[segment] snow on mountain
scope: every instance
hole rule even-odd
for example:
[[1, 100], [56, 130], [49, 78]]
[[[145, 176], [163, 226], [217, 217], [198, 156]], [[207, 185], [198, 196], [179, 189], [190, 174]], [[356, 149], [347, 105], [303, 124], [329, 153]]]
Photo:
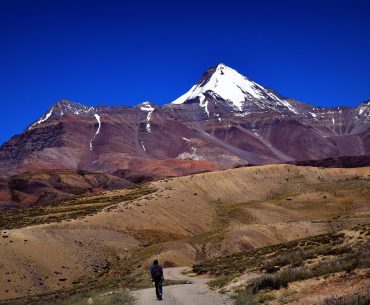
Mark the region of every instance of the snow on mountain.
[[97, 114], [94, 115], [96, 120], [97, 120], [98, 126], [97, 130], [94, 135], [90, 142], [90, 151], [94, 150], [93, 149], [93, 142], [96, 136], [100, 133], [101, 125], [101, 119], [99, 115]]
[[286, 100], [280, 98], [271, 91], [256, 83], [250, 80], [233, 69], [223, 64], [219, 64], [216, 68], [213, 68], [208, 71], [203, 78], [186, 93], [171, 103], [174, 104], [183, 104], [189, 101], [198, 99], [200, 107], [202, 107], [209, 117], [208, 101], [205, 93], [212, 93], [213, 96], [217, 96], [231, 104], [236, 110], [241, 111], [248, 107], [248, 104], [253, 104], [260, 108], [272, 108], [276, 105], [276, 110], [283, 108], [293, 113], [298, 114], [297, 110]]
[[[263, 164], [296, 160], [322, 159], [330, 157], [370, 155], [369, 127], [370, 117], [370, 100], [355, 107], [339, 107], [327, 108], [314, 106], [294, 99], [285, 98], [272, 90], [268, 89], [245, 77], [227, 66], [221, 64], [216, 67], [207, 70], [201, 79], [190, 91], [170, 104], [158, 106], [150, 102], [145, 102], [135, 106], [103, 106], [91, 107], [65, 100], [60, 100], [51, 107], [31, 125], [30, 130], [14, 136], [0, 147], [0, 176], [7, 176], [28, 171], [48, 169], [80, 169], [96, 172], [112, 172], [123, 170], [133, 175], [158, 176], [180, 174], [217, 168], [227, 168], [243, 164]], [[190, 164], [193, 160], [203, 161], [196, 164]]]
[[34, 123], [28, 128], [29, 130], [41, 123], [42, 123], [53, 117], [61, 117], [67, 115], [84, 115], [93, 114], [95, 113], [95, 109], [96, 108], [87, 106], [77, 103], [75, 103], [65, 99], [62, 99], [52, 106], [47, 113], [42, 116]]
[[155, 109], [151, 104], [150, 102], [145, 102], [141, 104], [140, 109], [143, 111], [147, 112], [147, 117], [146, 128], [147, 132], [151, 132], [150, 125], [150, 121], [152, 114]]
[[38, 121], [32, 124], [29, 128], [30, 129], [36, 125], [40, 124], [40, 123], [44, 122], [51, 116], [53, 111], [54, 111], [54, 108], [51, 108], [48, 113], [47, 113], [41, 117]]
[[64, 99], [63, 99], [59, 101], [52, 107], [53, 113], [54, 115], [60, 117], [66, 115], [86, 115], [91, 114], [91, 115], [95, 113], [95, 108], [93, 107], [87, 106], [77, 103]]
[[368, 101], [363, 103], [357, 107], [358, 111], [358, 116], [361, 117], [365, 118], [370, 117], [370, 101]]

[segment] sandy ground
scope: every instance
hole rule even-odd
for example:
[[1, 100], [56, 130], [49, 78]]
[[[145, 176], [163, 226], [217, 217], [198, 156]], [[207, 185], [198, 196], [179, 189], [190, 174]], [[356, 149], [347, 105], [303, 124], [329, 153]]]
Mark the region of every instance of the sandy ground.
[[133, 293], [137, 301], [137, 305], [151, 305], [157, 302], [164, 305], [232, 305], [232, 300], [226, 295], [222, 295], [216, 292], [211, 291], [206, 283], [210, 280], [206, 278], [192, 277], [182, 274], [182, 272], [187, 268], [181, 267], [175, 268], [165, 268], [164, 273], [165, 279], [189, 281], [189, 284], [176, 285], [164, 287], [163, 297], [163, 301], [157, 301], [154, 288], [138, 290]]

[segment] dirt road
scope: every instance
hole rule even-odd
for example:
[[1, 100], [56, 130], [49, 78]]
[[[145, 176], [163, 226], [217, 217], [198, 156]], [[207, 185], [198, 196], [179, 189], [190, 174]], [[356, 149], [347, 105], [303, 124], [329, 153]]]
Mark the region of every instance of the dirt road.
[[137, 305], [152, 305], [156, 303], [166, 305], [231, 305], [232, 303], [231, 299], [225, 295], [210, 291], [207, 283], [210, 279], [202, 278], [196, 278], [183, 275], [182, 272], [187, 268], [181, 267], [169, 268], [164, 269], [164, 273], [165, 279], [178, 280], [184, 280], [189, 282], [189, 284], [184, 284], [164, 287], [163, 296], [163, 301], [157, 301], [154, 288], [139, 290], [135, 291], [133, 294], [137, 300]]

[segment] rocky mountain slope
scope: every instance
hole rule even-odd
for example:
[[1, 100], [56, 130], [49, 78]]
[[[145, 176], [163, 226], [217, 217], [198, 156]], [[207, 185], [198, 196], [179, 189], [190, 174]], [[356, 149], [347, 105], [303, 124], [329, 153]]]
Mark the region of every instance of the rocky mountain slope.
[[118, 173], [121, 178], [139, 177], [146, 179], [175, 176], [248, 164], [262, 164], [309, 160], [346, 156], [370, 155], [370, 101], [361, 104], [355, 108], [344, 107], [328, 108], [320, 108], [285, 97], [250, 80], [224, 64], [207, 70], [200, 80], [186, 93], [173, 102], [162, 107], [149, 102], [145, 102], [134, 107], [118, 106], [107, 106], [89, 107], [66, 100], [59, 101], [21, 134], [14, 137], [0, 147], [0, 177], [8, 177], [19, 173], [61, 169], [109, 173]]

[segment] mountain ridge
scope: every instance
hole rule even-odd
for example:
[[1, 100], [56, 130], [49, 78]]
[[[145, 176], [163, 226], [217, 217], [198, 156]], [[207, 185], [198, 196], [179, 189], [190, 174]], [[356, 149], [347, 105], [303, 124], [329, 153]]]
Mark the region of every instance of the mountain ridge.
[[[33, 125], [48, 118], [53, 110], [57, 110], [62, 117], [63, 113], [70, 114], [85, 114], [94, 113], [99, 110], [109, 108], [118, 110], [127, 107], [133, 107], [131, 108], [139, 107], [144, 103], [149, 103], [155, 107], [165, 107], [174, 104], [192, 103], [192, 100], [197, 96], [184, 100], [184, 97], [195, 87], [204, 87], [217, 72], [228, 71], [233, 73], [246, 80], [257, 88], [261, 89], [270, 94], [269, 98], [275, 99], [275, 101], [281, 102], [282, 100], [287, 102], [290, 106], [286, 106], [290, 111], [294, 112], [291, 107], [289, 100], [295, 103], [299, 103], [302, 105], [306, 105], [315, 110], [326, 109], [328, 110], [359, 109], [359, 116], [364, 112], [369, 116], [370, 114], [370, 99], [359, 103], [356, 107], [344, 106], [324, 107], [318, 106], [314, 106], [306, 102], [302, 102], [291, 98], [282, 96], [281, 94], [269, 88], [264, 87], [257, 83], [242, 75], [237, 71], [222, 63], [208, 69], [194, 86], [187, 92], [173, 101], [161, 106], [151, 101], [145, 101], [133, 106], [121, 105], [106, 105], [90, 106], [75, 102], [65, 98], [59, 100], [50, 107], [47, 112], [42, 115]], [[254, 96], [258, 98], [258, 95]], [[31, 124], [28, 128], [32, 126]]]
[[346, 156], [370, 156], [370, 101], [365, 102], [354, 108], [348, 107], [321, 108], [283, 96], [252, 81], [225, 65], [219, 65], [206, 71], [200, 80], [186, 93], [172, 103], [159, 106], [147, 100], [135, 106], [87, 106], [64, 99], [58, 101], [49, 108], [47, 112], [26, 128], [22, 134], [16, 135], [0, 147], [0, 177], [5, 178], [27, 172], [37, 172], [45, 170], [80, 170], [96, 173], [111, 173], [119, 172], [122, 178], [141, 176], [150, 179], [179, 176], [198, 172], [230, 168], [238, 166], [325, 159]]

